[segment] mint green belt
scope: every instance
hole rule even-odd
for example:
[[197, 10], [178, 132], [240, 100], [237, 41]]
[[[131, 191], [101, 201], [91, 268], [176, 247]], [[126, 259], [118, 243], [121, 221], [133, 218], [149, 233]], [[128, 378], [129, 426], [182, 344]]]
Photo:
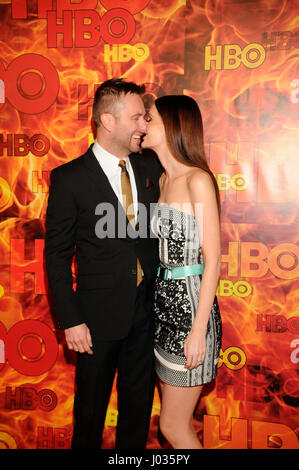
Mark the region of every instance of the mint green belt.
[[172, 268], [164, 268], [160, 266], [158, 267], [157, 276], [158, 277], [164, 279], [164, 280], [175, 279], [187, 276], [198, 275], [203, 274], [204, 268], [204, 264], [193, 264], [195, 265], [190, 265]]

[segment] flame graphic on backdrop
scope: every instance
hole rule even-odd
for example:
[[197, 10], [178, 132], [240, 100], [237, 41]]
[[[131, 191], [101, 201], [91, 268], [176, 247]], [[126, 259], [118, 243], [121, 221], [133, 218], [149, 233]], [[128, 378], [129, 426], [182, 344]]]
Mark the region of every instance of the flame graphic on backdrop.
[[[89, 98], [93, 95], [95, 85], [112, 76], [124, 76], [137, 82], [147, 84], [149, 101], [159, 94], [187, 93], [198, 101], [203, 115], [207, 149], [213, 171], [227, 174], [229, 166], [237, 163], [239, 143], [245, 141], [254, 143], [252, 166], [247, 158], [240, 158], [241, 171], [253, 181], [245, 193], [247, 199], [240, 204], [234, 190], [227, 190], [223, 199], [222, 212], [223, 248], [227, 250], [229, 241], [252, 242], [259, 240], [270, 247], [283, 243], [297, 243], [297, 233], [288, 228], [294, 227], [296, 217], [295, 194], [296, 182], [292, 166], [296, 158], [286, 145], [286, 141], [296, 141], [295, 107], [289, 99], [291, 78], [296, 78], [296, 51], [294, 47], [272, 50], [265, 44], [266, 60], [260, 68], [250, 69], [241, 64], [237, 70], [204, 70], [204, 47], [210, 45], [239, 44], [241, 48], [250, 43], [261, 43], [262, 32], [294, 31], [296, 26], [296, 11], [292, 2], [271, 1], [249, 2], [228, 1], [151, 0], [144, 10], [135, 15], [136, 31], [132, 43], [147, 43], [151, 56], [144, 62], [105, 62], [103, 40], [96, 47], [85, 49], [63, 48], [59, 39], [57, 48], [47, 48], [47, 23], [33, 15], [26, 20], [12, 20], [7, 2], [0, 2], [2, 14], [0, 40], [3, 65], [6, 69], [18, 55], [32, 53], [43, 55], [57, 68], [60, 83], [59, 94], [54, 104], [40, 114], [27, 114], [19, 112], [7, 101], [0, 104], [0, 130], [4, 134], [46, 135], [50, 142], [50, 149], [46, 156], [39, 157], [30, 152], [24, 157], [1, 156], [1, 189], [0, 254], [2, 262], [0, 281], [5, 293], [0, 299], [1, 321], [8, 331], [16, 322], [27, 319], [42, 320], [54, 330], [55, 326], [49, 307], [47, 295], [35, 295], [34, 276], [25, 276], [25, 293], [10, 293], [11, 238], [24, 238], [27, 244], [26, 258], [34, 257], [33, 240], [44, 237], [44, 221], [48, 192], [33, 192], [33, 172], [41, 174], [85, 152], [91, 131], [89, 107], [88, 119], [78, 119], [78, 88], [87, 84]], [[262, 278], [243, 277], [253, 287], [250, 297], [221, 297], [219, 301], [223, 318], [223, 351], [232, 345], [241, 348], [246, 356], [246, 365], [239, 369], [229, 368], [224, 362], [219, 369], [218, 379], [204, 393], [196, 413], [196, 426], [199, 436], [203, 434], [203, 415], [219, 416], [223, 435], [229, 440], [231, 417], [281, 422], [298, 432], [298, 420], [294, 412], [298, 402], [298, 372], [290, 363], [290, 346], [293, 336], [290, 332], [271, 334], [257, 333], [256, 321], [257, 314], [282, 315], [287, 319], [295, 315], [298, 304], [298, 295], [292, 278], [280, 279], [269, 271]], [[1, 403], [5, 403], [5, 387], [35, 386], [36, 390], [53, 389], [58, 397], [58, 404], [51, 413], [37, 409], [33, 413], [20, 409], [0, 409], [1, 432], [14, 436], [18, 448], [36, 448], [38, 427], [64, 429], [71, 435], [74, 385], [74, 357], [65, 351], [63, 338], [59, 336], [59, 354], [54, 367], [42, 376], [25, 377], [8, 365], [0, 368], [1, 386], [0, 391]], [[267, 149], [262, 143], [275, 141], [275, 161], [289, 159], [291, 169], [283, 168], [285, 176], [281, 193], [287, 197], [284, 206], [267, 204], [266, 197], [256, 201], [257, 177], [261, 178], [255, 158], [259, 157], [259, 163], [267, 160]], [[117, 403], [115, 383], [110, 401], [103, 441], [103, 448], [113, 448]], [[158, 439], [159, 394], [155, 392], [148, 448], [160, 448], [162, 444]], [[273, 177], [273, 161], [264, 167], [262, 186], [272, 192], [271, 182], [265, 176]], [[219, 143], [219, 154], [225, 157], [214, 161], [210, 152], [213, 141]], [[223, 265], [221, 279], [229, 279], [227, 267]], [[102, 16], [106, 10], [99, 4], [96, 11]]]

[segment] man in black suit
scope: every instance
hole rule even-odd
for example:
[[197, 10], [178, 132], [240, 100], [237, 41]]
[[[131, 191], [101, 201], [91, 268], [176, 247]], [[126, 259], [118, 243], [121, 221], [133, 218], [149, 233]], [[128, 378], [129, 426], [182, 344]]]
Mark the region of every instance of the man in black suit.
[[[116, 449], [145, 448], [149, 427], [155, 380], [153, 364], [153, 318], [152, 303], [153, 285], [158, 261], [157, 242], [150, 232], [150, 207], [159, 197], [159, 178], [162, 168], [153, 156], [139, 154], [141, 137], [146, 131], [145, 111], [142, 99], [144, 88], [122, 79], [111, 79], [103, 83], [96, 91], [93, 106], [93, 116], [97, 131], [96, 140], [84, 155], [58, 167], [52, 171], [46, 222], [45, 253], [48, 280], [60, 326], [65, 332], [68, 348], [77, 351], [76, 386], [74, 405], [74, 427], [72, 448], [100, 448], [107, 408], [116, 371], [117, 375], [118, 407], [118, 420], [116, 432]], [[129, 183], [133, 203], [129, 210], [125, 203], [124, 176]], [[75, 253], [77, 268], [77, 289], [73, 290], [72, 261]]]

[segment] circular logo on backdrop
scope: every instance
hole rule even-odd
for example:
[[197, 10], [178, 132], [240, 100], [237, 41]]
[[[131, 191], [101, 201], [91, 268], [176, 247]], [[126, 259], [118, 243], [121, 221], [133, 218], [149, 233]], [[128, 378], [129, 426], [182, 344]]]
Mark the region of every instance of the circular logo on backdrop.
[[49, 326], [38, 320], [23, 320], [13, 325], [7, 334], [5, 328], [0, 321], [0, 328], [2, 324], [0, 331], [0, 337], [5, 345], [5, 358], [13, 368], [23, 375], [32, 376], [40, 375], [51, 369], [57, 360], [58, 350], [58, 346], [56, 336]]
[[134, 36], [136, 27], [134, 18], [131, 13], [124, 9], [111, 9], [104, 14], [101, 21], [101, 31], [103, 40], [107, 43], [111, 44], [128, 43], [132, 38]]
[[57, 97], [60, 85], [57, 70], [49, 60], [41, 55], [37, 54], [25, 54], [15, 58], [8, 66], [6, 70], [0, 62], [0, 79], [4, 79], [5, 89], [5, 95], [13, 106], [21, 112], [29, 114], [37, 114], [47, 109], [53, 104]]

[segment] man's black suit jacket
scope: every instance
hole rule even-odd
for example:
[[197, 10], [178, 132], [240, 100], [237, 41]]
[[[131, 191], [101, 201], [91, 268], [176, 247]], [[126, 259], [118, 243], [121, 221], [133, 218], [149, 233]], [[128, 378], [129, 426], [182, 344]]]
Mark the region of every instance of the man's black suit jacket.
[[[135, 177], [138, 195], [139, 213], [134, 238], [130, 236], [123, 229], [128, 223], [123, 209], [107, 178], [90, 147], [84, 155], [54, 169], [51, 173], [51, 181], [46, 220], [45, 255], [48, 281], [60, 327], [65, 329], [85, 322], [91, 331], [92, 339], [114, 340], [124, 338], [131, 327], [136, 295], [136, 270], [137, 256], [140, 261], [144, 274], [144, 280], [148, 294], [148, 308], [150, 314], [154, 280], [158, 263], [158, 252], [157, 241], [150, 232], [151, 209], [159, 196], [159, 187], [158, 180], [161, 173], [160, 162], [152, 155], [131, 154], [130, 159]], [[76, 261], [77, 288], [73, 288], [73, 271], [71, 267], [74, 254]], [[101, 238], [95, 233], [101, 229], [110, 233], [109, 237]], [[109, 203], [109, 214], [103, 210], [103, 203]], [[114, 224], [115, 236], [110, 236]], [[111, 226], [111, 214], [115, 214], [113, 221]], [[146, 223], [144, 223], [145, 207], [146, 209]]]

